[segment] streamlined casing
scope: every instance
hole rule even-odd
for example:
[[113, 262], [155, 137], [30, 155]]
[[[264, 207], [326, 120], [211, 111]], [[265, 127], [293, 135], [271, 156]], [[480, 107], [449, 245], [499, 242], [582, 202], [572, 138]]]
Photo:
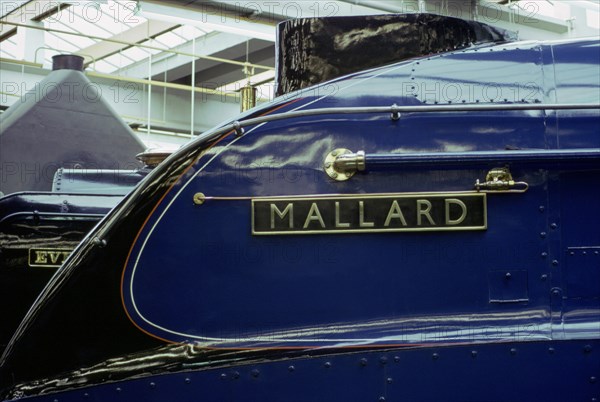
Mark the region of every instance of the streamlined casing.
[[[505, 156], [511, 152], [599, 150], [600, 115], [598, 109], [552, 109], [554, 104], [600, 104], [599, 43], [596, 39], [550, 43], [534, 42], [477, 47], [407, 61], [355, 74], [285, 96], [239, 117], [240, 122], [256, 117], [315, 111], [236, 129], [236, 124], [207, 133], [160, 164], [78, 247], [29, 313], [2, 358], [1, 376], [5, 397], [31, 396], [33, 400], [165, 400], [210, 400], [316, 401], [412, 400], [416, 401], [587, 400], [598, 397], [600, 318], [600, 216], [593, 206], [600, 203], [597, 158], [531, 161]], [[321, 214], [322, 224], [313, 210], [293, 226], [312, 228], [311, 233], [253, 235], [252, 200], [287, 200], [276, 209], [283, 216], [286, 204], [328, 197], [341, 203], [352, 195], [358, 224], [384, 225], [385, 217], [359, 205], [376, 194], [426, 201], [435, 196], [456, 199], [462, 194], [478, 194], [473, 188], [492, 168], [508, 168], [515, 180], [529, 184], [525, 193], [490, 192], [486, 194], [486, 225], [475, 230], [439, 230], [422, 215], [420, 231], [325, 233], [323, 227], [349, 222], [349, 215]], [[325, 174], [323, 162], [331, 151], [342, 148], [374, 155], [392, 155], [490, 152], [490, 159], [457, 166], [424, 159], [421, 167], [368, 170], [342, 182]], [[497, 105], [499, 110], [451, 111], [463, 105]], [[423, 107], [423, 112], [413, 111], [390, 115], [391, 105]], [[352, 107], [381, 107], [382, 112], [349, 112]], [[448, 111], [424, 112], [428, 105], [448, 105]], [[500, 110], [518, 103], [523, 110]], [[406, 215], [420, 211], [407, 204]], [[319, 115], [318, 108], [338, 108]]]

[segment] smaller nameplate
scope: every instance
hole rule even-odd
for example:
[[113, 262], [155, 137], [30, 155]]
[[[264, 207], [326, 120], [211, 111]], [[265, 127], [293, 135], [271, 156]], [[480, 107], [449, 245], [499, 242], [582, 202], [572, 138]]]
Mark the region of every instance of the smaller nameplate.
[[432, 231], [483, 230], [487, 228], [486, 193], [425, 193], [423, 194], [393, 194], [319, 197], [261, 198], [252, 200], [252, 231], [253, 235], [298, 234], [354, 233]]
[[42, 248], [37, 249], [29, 249], [29, 267], [60, 267], [73, 250], [71, 249], [60, 249]]

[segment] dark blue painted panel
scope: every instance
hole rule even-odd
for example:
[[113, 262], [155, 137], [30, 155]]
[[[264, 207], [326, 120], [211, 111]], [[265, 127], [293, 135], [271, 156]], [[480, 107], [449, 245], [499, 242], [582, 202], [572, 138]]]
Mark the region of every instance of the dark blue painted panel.
[[[557, 401], [598, 399], [599, 310], [593, 284], [583, 288], [577, 278], [595, 265], [569, 251], [593, 251], [598, 239], [597, 166], [592, 163], [536, 165], [515, 160], [456, 167], [439, 163], [420, 170], [404, 169], [359, 173], [346, 183], [330, 180], [323, 171], [324, 156], [340, 146], [373, 154], [571, 149], [597, 147], [597, 116], [586, 112], [498, 112], [406, 113], [396, 122], [386, 114], [332, 114], [275, 121], [247, 128], [243, 136], [204, 137], [173, 155], [168, 164], [158, 167], [93, 235], [105, 241], [83, 243], [33, 309], [2, 362], [0, 374], [10, 392], [31, 395], [72, 387], [81, 389], [52, 397], [68, 400], [85, 396], [107, 400], [164, 400], [175, 396], [181, 399], [282, 401], [364, 400]], [[556, 102], [564, 89], [577, 86], [554, 74], [552, 48], [548, 45], [522, 44], [455, 52], [375, 69], [292, 95], [305, 96], [287, 105], [280, 99], [244, 116], [293, 110], [338, 106], [376, 106], [492, 102], [506, 103]], [[530, 190], [521, 194], [487, 194], [488, 226], [486, 231], [275, 236], [251, 235], [251, 198], [280, 195], [407, 193], [472, 191], [476, 179], [483, 180], [490, 168], [508, 166], [516, 180], [528, 182]], [[174, 353], [162, 364], [159, 355], [168, 342], [190, 342], [171, 346], [191, 349], [190, 355]], [[99, 385], [114, 378], [135, 378], [149, 371], [163, 375], [123, 383]], [[398, 346], [390, 353], [348, 347]], [[456, 84], [466, 82], [474, 88], [455, 98]], [[216, 347], [219, 358], [193, 352]], [[194, 205], [194, 196], [200, 192], [209, 198], [201, 205]], [[524, 88], [529, 92], [520, 99], [506, 95]], [[566, 49], [564, 63], [580, 57]], [[256, 360], [246, 359], [242, 348], [250, 348]], [[367, 370], [359, 371], [361, 358], [368, 359]], [[109, 337], [119, 337], [119, 344], [107, 344]], [[506, 272], [517, 281], [506, 285]], [[416, 82], [414, 94], [404, 83]], [[53, 339], [61, 339], [60, 347], [53, 348]], [[398, 366], [388, 364], [398, 355]], [[43, 362], [33, 368], [28, 361]], [[514, 81], [527, 76], [525, 84]]]
[[[467, 191], [497, 163], [465, 170], [442, 165], [419, 171], [374, 172], [356, 176], [348, 182], [332, 182], [322, 171], [323, 160], [329, 151], [340, 147], [375, 153], [496, 150], [546, 148], [545, 118], [542, 112], [488, 112], [484, 113], [408, 114], [395, 123], [385, 115], [326, 116], [273, 122], [246, 131], [244, 137], [230, 137], [203, 156], [166, 196], [142, 231], [127, 266], [123, 292], [126, 306], [136, 325], [157, 336], [174, 341], [196, 341], [209, 345], [248, 346], [266, 343], [292, 346], [331, 345], [339, 342], [364, 343], [402, 343], [419, 341], [426, 333], [429, 340], [440, 340], [429, 324], [418, 324], [422, 318], [434, 316], [443, 327], [457, 321], [465, 325], [479, 314], [483, 323], [476, 330], [481, 333], [507, 324], [505, 314], [515, 308], [490, 303], [489, 273], [504, 269], [518, 272], [529, 286], [522, 318], [538, 327], [537, 336], [549, 334], [549, 288], [540, 277], [546, 263], [540, 256], [545, 226], [539, 223], [539, 208], [547, 203], [544, 171], [514, 162], [510, 168], [517, 179], [527, 181], [531, 187], [527, 194], [490, 196], [488, 203], [489, 228], [485, 232], [390, 234], [260, 238], [250, 235], [250, 198], [260, 196], [338, 194], [365, 194], [383, 192]], [[328, 98], [302, 101], [290, 106], [297, 109], [347, 105], [412, 104], [419, 101], [398, 94], [403, 82], [464, 82], [467, 76], [476, 77], [463, 60], [476, 58], [478, 69], [502, 72], [493, 76], [492, 85], [517, 91], [520, 84], [513, 81], [519, 71], [539, 88], [543, 87], [540, 48], [520, 49], [515, 47], [473, 50], [400, 64], [336, 82], [336, 90]], [[197, 191], [209, 197], [242, 197], [246, 199], [229, 201], [213, 199], [198, 207], [191, 201]], [[478, 89], [491, 85], [488, 75], [485, 81], [470, 79]], [[417, 336], [407, 336], [402, 328], [409, 325]], [[371, 98], [357, 95], [376, 92]]]

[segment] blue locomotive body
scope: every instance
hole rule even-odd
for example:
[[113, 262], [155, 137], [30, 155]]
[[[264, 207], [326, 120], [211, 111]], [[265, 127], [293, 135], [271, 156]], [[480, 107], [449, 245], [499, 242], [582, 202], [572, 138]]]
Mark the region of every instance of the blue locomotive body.
[[600, 41], [591, 39], [556, 42], [520, 42], [480, 46], [412, 59], [357, 73], [285, 95], [207, 133], [174, 154], [151, 172], [72, 254], [28, 314], [2, 358], [0, 372], [5, 398], [41, 401], [109, 400], [180, 401], [402, 401], [588, 401], [600, 397], [600, 146]]

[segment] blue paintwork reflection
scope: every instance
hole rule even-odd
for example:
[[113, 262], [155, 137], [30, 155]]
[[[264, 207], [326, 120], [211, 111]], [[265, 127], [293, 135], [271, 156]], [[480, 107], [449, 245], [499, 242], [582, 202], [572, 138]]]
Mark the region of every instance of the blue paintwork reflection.
[[[29, 314], [3, 358], [0, 373], [8, 397], [32, 396], [32, 400], [191, 401], [362, 401], [585, 401], [600, 395], [600, 316], [598, 278], [600, 242], [600, 179], [597, 163], [534, 165], [517, 160], [456, 167], [440, 163], [420, 169], [363, 172], [344, 182], [331, 181], [322, 170], [325, 156], [334, 149], [364, 150], [368, 154], [577, 149], [598, 147], [597, 112], [545, 112], [405, 113], [397, 122], [382, 114], [335, 114], [275, 121], [247, 128], [243, 136], [204, 137], [177, 152], [154, 171], [92, 234], [99, 242], [86, 241], [76, 251]], [[599, 64], [595, 56], [598, 40], [482, 47], [405, 62], [360, 73], [278, 99], [240, 117], [335, 106], [374, 106], [463, 103], [555, 103], [563, 99], [600, 103], [588, 86], [600, 89], [598, 81], [583, 82], [576, 76], [591, 77]], [[515, 180], [529, 183], [526, 194], [487, 194], [488, 226], [486, 231], [275, 236], [252, 236], [249, 198], [280, 195], [350, 194], [467, 191], [492, 168], [508, 166]], [[80, 299], [80, 286], [93, 295], [83, 313], [72, 306]], [[192, 201], [199, 191], [209, 198], [200, 206]], [[27, 362], [44, 361], [38, 368]], [[568, 98], [581, 90], [582, 98]]]
[[[457, 170], [441, 164], [429, 170], [368, 173], [340, 183], [329, 180], [321, 170], [325, 155], [336, 147], [373, 153], [444, 152], [525, 149], [548, 149], [562, 134], [559, 117], [540, 112], [490, 112], [470, 113], [407, 114], [396, 123], [387, 116], [358, 115], [324, 116], [273, 122], [247, 130], [242, 138], [231, 136], [204, 155], [167, 195], [141, 232], [126, 268], [123, 293], [126, 306], [136, 325], [160, 338], [220, 347], [295, 346], [321, 346], [418, 343], [444, 341], [496, 341], [526, 334], [532, 339], [551, 339], [557, 333], [570, 333], [569, 322], [552, 329], [553, 318], [562, 308], [552, 301], [552, 288], [563, 286], [552, 270], [552, 261], [561, 254], [561, 243], [548, 234], [549, 216], [557, 214], [548, 181], [553, 173], [515, 162], [509, 165], [515, 178], [530, 183], [530, 191], [520, 195], [490, 195], [488, 203], [489, 230], [482, 232], [308, 236], [265, 238], [250, 236], [250, 200], [210, 200], [200, 207], [190, 202], [198, 191], [210, 197], [239, 197], [396, 192], [462, 191], [472, 189], [476, 179], [482, 179], [491, 166]], [[484, 47], [404, 63], [359, 74], [298, 95], [306, 97], [287, 107], [296, 110], [325, 107], [428, 103], [527, 102], [553, 102], [555, 82], [543, 73], [551, 53], [550, 48], [535, 43], [496, 47]], [[490, 271], [524, 272], [525, 299], [498, 301], [490, 297], [490, 290], [502, 284], [490, 283]], [[588, 331], [593, 332], [598, 318], [593, 309], [590, 318]], [[593, 131], [597, 118], [578, 123]], [[594, 214], [588, 218], [600, 225], [600, 215]], [[577, 146], [593, 148], [595, 139]], [[586, 173], [586, 180], [598, 180]], [[527, 82], [514, 82], [517, 76]]]

